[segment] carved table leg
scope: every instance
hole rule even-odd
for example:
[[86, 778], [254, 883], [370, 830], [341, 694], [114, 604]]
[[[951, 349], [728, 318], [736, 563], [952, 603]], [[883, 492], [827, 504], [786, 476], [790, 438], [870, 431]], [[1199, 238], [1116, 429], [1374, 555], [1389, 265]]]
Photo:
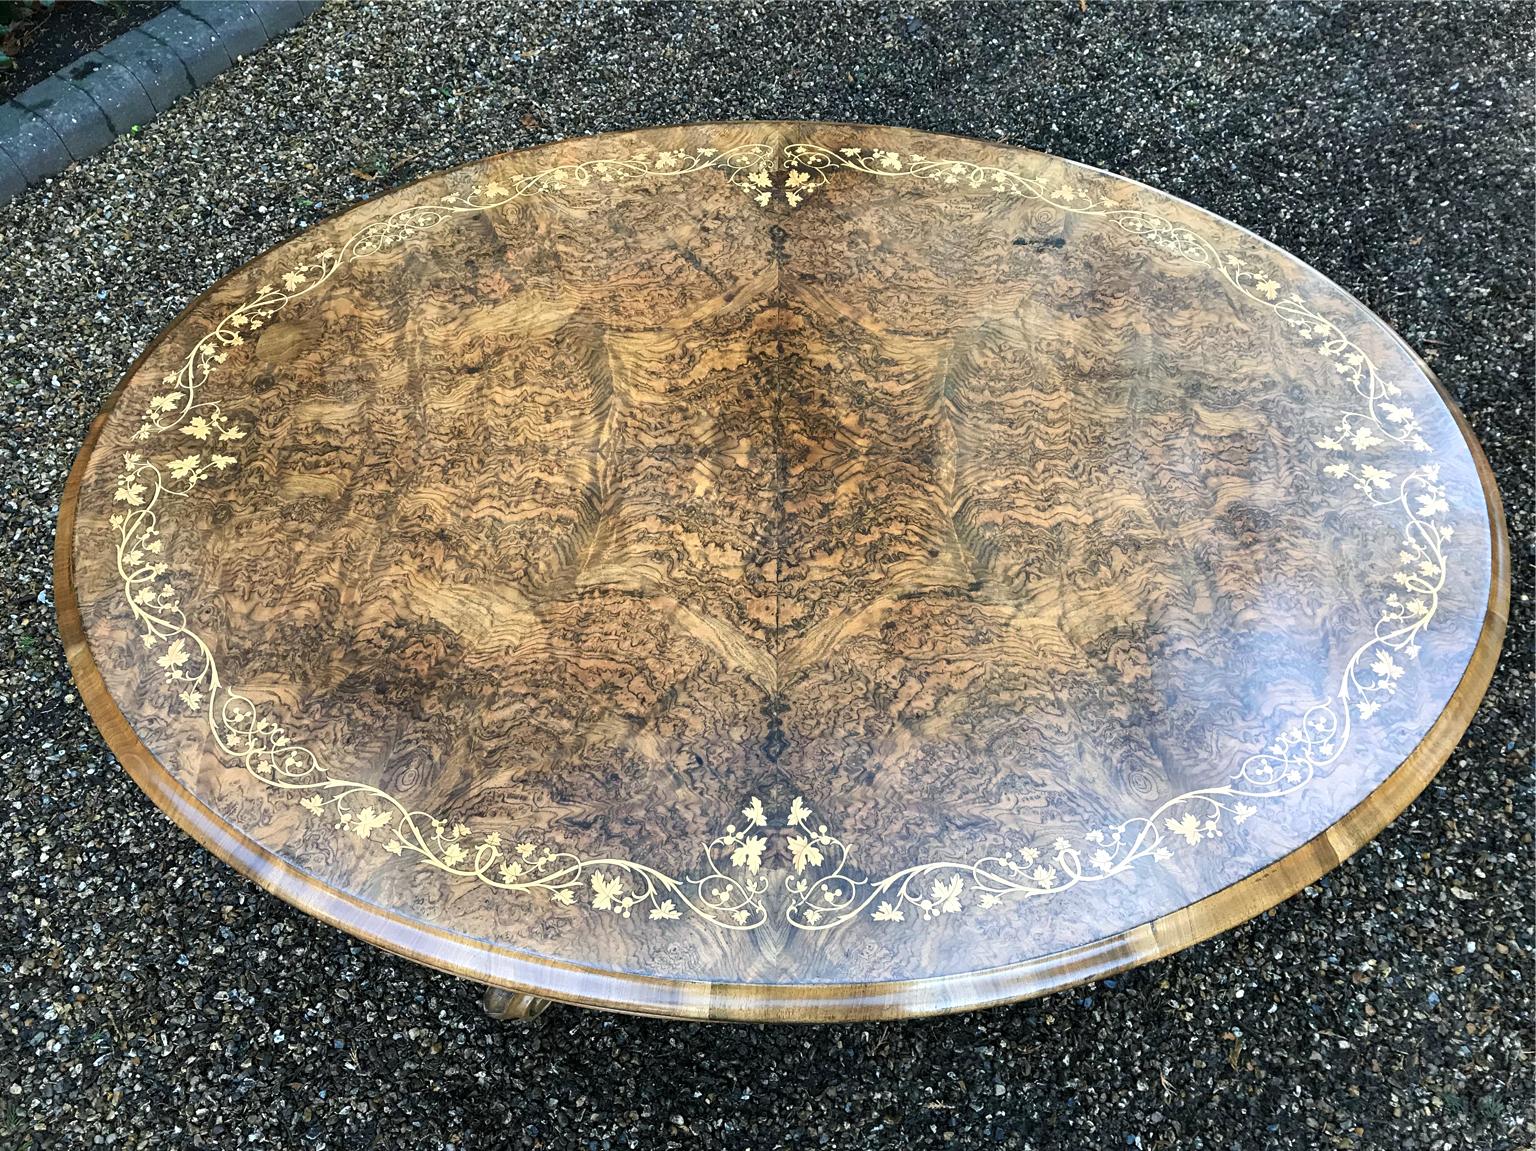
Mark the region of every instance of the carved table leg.
[[486, 991], [483, 1002], [484, 1010], [491, 1018], [502, 1021], [528, 1021], [542, 1014], [550, 1005], [551, 1001], [525, 993], [490, 986]]

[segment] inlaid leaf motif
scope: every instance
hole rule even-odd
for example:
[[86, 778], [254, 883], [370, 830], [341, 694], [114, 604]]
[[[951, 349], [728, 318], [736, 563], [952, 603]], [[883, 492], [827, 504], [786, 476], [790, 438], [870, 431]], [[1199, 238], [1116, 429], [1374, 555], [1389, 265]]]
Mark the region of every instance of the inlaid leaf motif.
[[731, 861], [734, 866], [745, 867], [751, 872], [757, 872], [761, 866], [763, 852], [767, 845], [766, 838], [759, 836], [749, 836], [744, 838], [731, 854]]
[[807, 838], [798, 835], [789, 837], [788, 844], [791, 850], [793, 865], [796, 872], [803, 872], [807, 866], [820, 866], [824, 861], [823, 852]]
[[390, 814], [388, 810], [379, 810], [369, 805], [360, 811], [353, 826], [353, 832], [359, 839], [368, 839], [373, 831], [379, 829], [389, 822]]
[[591, 875], [590, 882], [594, 893], [592, 903], [597, 910], [611, 910], [623, 893], [623, 883], [616, 877], [611, 877], [598, 870]]
[[1390, 652], [1385, 649], [1379, 649], [1370, 666], [1372, 671], [1388, 680], [1395, 680], [1402, 676], [1404, 672], [1403, 667], [1395, 662]]
[[1357, 451], [1362, 451], [1386, 442], [1373, 432], [1369, 425], [1362, 424], [1353, 430], [1350, 436], [1351, 446]]
[[962, 908], [960, 896], [964, 888], [964, 880], [962, 876], [957, 875], [948, 879], [937, 881], [934, 885], [932, 899], [938, 911], [945, 913], [958, 913]]
[[1361, 476], [1363, 481], [1367, 486], [1382, 490], [1389, 488], [1394, 477], [1394, 473], [1367, 464], [1361, 466]]
[[189, 654], [185, 640], [177, 638], [170, 645], [165, 652], [155, 661], [158, 665], [174, 675], [188, 662]]
[[174, 479], [186, 479], [198, 466], [202, 461], [200, 455], [193, 454], [170, 461], [166, 466]]
[[1191, 845], [1197, 845], [1201, 838], [1201, 821], [1193, 812], [1187, 811], [1178, 819], [1169, 818], [1165, 821], [1165, 825], [1170, 832], [1180, 836]]

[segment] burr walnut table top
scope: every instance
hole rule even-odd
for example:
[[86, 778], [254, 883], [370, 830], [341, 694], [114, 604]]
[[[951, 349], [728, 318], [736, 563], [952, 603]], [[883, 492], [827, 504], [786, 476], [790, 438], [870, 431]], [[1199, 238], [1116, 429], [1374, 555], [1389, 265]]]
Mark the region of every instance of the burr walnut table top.
[[219, 856], [315, 916], [427, 964], [558, 999], [657, 1014], [760, 1019], [860, 1018], [951, 1010], [1039, 993], [1172, 951], [1260, 913], [1340, 861], [1404, 808], [1457, 743], [1492, 672], [1507, 603], [1506, 545], [1496, 492], [1476, 443], [1423, 364], [1377, 318], [1322, 276], [1232, 224], [1137, 184], [1046, 155], [950, 137], [843, 124], [709, 125], [595, 137], [492, 158], [380, 196], [263, 255], [209, 289], [146, 351], [93, 427], [65, 491], [57, 552], [61, 628], [86, 702], [112, 749], [153, 799]]

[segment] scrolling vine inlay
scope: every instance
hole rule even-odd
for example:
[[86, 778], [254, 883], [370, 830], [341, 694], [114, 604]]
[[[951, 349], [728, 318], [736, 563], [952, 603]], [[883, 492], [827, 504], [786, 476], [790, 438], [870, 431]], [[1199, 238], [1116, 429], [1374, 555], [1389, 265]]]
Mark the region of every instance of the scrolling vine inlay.
[[[720, 125], [568, 142], [459, 169], [356, 209], [232, 274], [149, 351], [87, 449], [68, 548], [89, 656], [134, 735], [196, 803], [326, 891], [459, 940], [432, 961], [475, 970], [456, 947], [485, 946], [648, 980], [846, 987], [971, 975], [1084, 949], [1242, 883], [1340, 822], [1424, 741], [1484, 636], [1495, 531], [1473, 450], [1412, 354], [1356, 303], [1282, 252], [1162, 194], [1051, 157], [964, 140], [858, 126]], [[672, 1000], [645, 985], [643, 1008], [669, 1011]]]

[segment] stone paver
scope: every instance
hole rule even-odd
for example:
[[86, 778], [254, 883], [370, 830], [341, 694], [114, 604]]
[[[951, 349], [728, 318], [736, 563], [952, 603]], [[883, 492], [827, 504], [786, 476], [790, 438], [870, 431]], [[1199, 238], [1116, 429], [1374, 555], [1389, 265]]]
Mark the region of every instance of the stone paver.
[[73, 158], [59, 134], [44, 120], [15, 102], [0, 105], [0, 145], [15, 166], [19, 168], [31, 185], [62, 170]]
[[16, 196], [29, 185], [25, 175], [22, 171], [3, 149], [0, 149], [0, 204]]
[[164, 11], [144, 23], [139, 30], [172, 50], [186, 69], [195, 87], [204, 87], [231, 64], [231, 57], [208, 24], [177, 8]]
[[226, 0], [182, 0], [178, 7], [194, 19], [208, 26], [217, 41], [231, 59], [256, 51], [268, 41], [269, 34], [256, 12], [257, 4], [243, 1], [233, 2]]
[[103, 56], [129, 70], [138, 80], [158, 113], [166, 110], [174, 101], [192, 90], [192, 80], [185, 67], [172, 49], [162, 42], [149, 36], [139, 29], [135, 29], [114, 40], [100, 50]]
[[123, 65], [107, 58], [99, 52], [93, 52], [81, 58], [58, 73], [87, 94], [97, 104], [116, 135], [123, 134], [153, 118], [156, 108], [138, 77]]
[[93, 154], [111, 142], [116, 136], [101, 108], [86, 92], [58, 75], [54, 75], [24, 91], [15, 102], [45, 121], [60, 137], [73, 159], [80, 159]]
[[300, 0], [255, 0], [252, 6], [258, 18], [266, 28], [269, 38], [293, 27], [318, 5], [301, 3]]
[[0, 106], [0, 205], [74, 161], [98, 152], [118, 136], [149, 120], [195, 89], [207, 86], [236, 59], [253, 53], [320, 7], [320, 0], [182, 0], [177, 6], [161, 9], [140, 25], [21, 93], [14, 101]]

